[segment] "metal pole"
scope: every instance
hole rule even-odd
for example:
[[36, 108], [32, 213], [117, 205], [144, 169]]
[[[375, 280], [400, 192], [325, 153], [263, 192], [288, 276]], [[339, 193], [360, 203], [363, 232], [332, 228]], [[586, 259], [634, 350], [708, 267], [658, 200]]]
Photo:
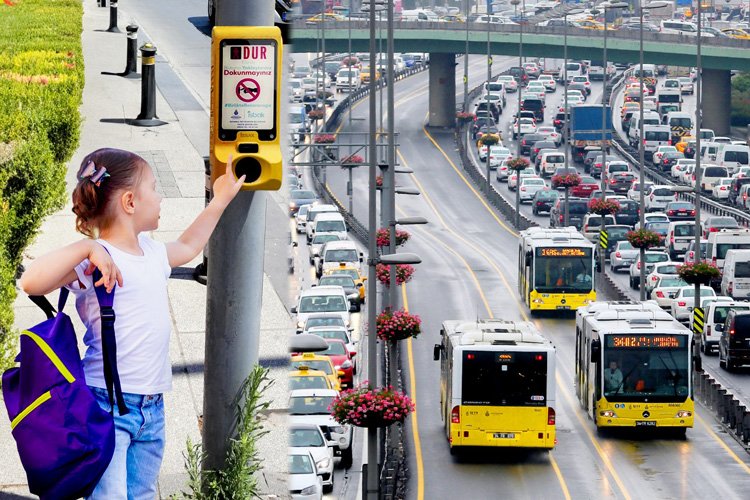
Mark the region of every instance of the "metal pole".
[[[517, 171], [517, 180], [515, 198], [515, 225], [516, 229], [520, 229], [520, 171]], [[519, 85], [518, 90], [518, 111], [519, 115], [518, 124], [518, 158], [521, 158], [521, 137], [520, 130], [521, 90]], [[523, 24], [519, 22], [519, 67], [523, 68]], [[524, 18], [525, 4], [525, 0], [523, 1], [521, 17]]]
[[[488, 8], [487, 19], [487, 78], [486, 101], [487, 106], [486, 109], [488, 116], [492, 116], [490, 111], [489, 86], [491, 79], [491, 70], [492, 60], [490, 40], [491, 15]], [[491, 147], [490, 145], [487, 146], [486, 169], [486, 184], [485, 186], [488, 199], [490, 195], [491, 185], [489, 151]]]
[[[700, 132], [702, 124], [702, 112], [701, 108], [702, 98], [702, 70], [701, 49], [702, 45], [701, 41], [702, 17], [700, 2], [699, 0], [697, 10], [698, 15], [697, 28], [696, 69], [697, 73], [696, 78], [696, 101], [695, 124], [696, 134], [695, 173], [696, 179], [695, 202], [695, 220], [696, 226], [695, 249], [695, 263], [702, 261], [702, 255], [700, 243], [701, 236], [700, 225], [700, 207], [702, 190], [701, 185], [702, 172], [701, 171], [701, 139]], [[700, 283], [695, 283], [695, 290], [694, 307], [700, 307]]]
[[469, 55], [469, 28], [470, 0], [465, 0], [466, 4], [466, 16], [465, 20], [466, 28], [465, 47], [464, 70], [464, 75], [463, 79], [464, 87], [464, 92], [463, 111], [468, 113], [468, 104], [469, 106], [468, 97], [469, 92], [468, 85], [469, 63], [468, 59]]
[[[242, 385], [258, 361], [266, 221], [266, 193], [262, 191], [241, 191], [229, 206], [219, 222], [209, 242], [209, 255], [223, 257], [209, 259], [206, 320], [204, 394], [203, 409], [204, 418], [202, 440], [206, 454], [202, 464], [203, 471], [216, 470], [223, 466], [228, 445], [235, 429], [236, 399]], [[217, 25], [273, 26], [274, 21], [274, 4], [264, 0], [227, 0], [218, 3]], [[227, 266], [225, 262], [232, 262], [233, 266]]]
[[[606, 131], [607, 125], [606, 121], [607, 101], [607, 70], [608, 66], [607, 59], [607, 8], [603, 6], [604, 18], [603, 60], [603, 76], [602, 117], [602, 166], [606, 165], [608, 150], [606, 138]], [[605, 168], [602, 168], [602, 172], [600, 176], [601, 183], [602, 199], [606, 199], [606, 181]], [[606, 248], [603, 248], [598, 244], [600, 255], [600, 267], [604, 271], [606, 260]], [[604, 223], [605, 217], [602, 216], [601, 230], [604, 230]]]
[[[639, 2], [639, 17], [640, 21], [639, 28], [639, 97], [640, 101], [639, 114], [639, 161], [640, 165], [639, 174], [640, 196], [640, 229], [645, 229], [645, 202], [644, 197], [645, 169], [644, 146], [643, 141], [644, 133], [643, 118], [644, 120], [643, 91], [644, 54], [643, 49], [643, 5]], [[645, 256], [645, 249], [640, 248], [640, 259], [641, 265], [640, 269], [639, 292], [640, 301], [645, 301], [645, 279], [646, 275]]]
[[[395, 134], [395, 100], [394, 61], [395, 57], [394, 34], [394, 0], [388, 0], [387, 23], [387, 76], [386, 80], [387, 86], [387, 132], [388, 136], [387, 153], [388, 170], [386, 174], [389, 179], [390, 192], [388, 198], [388, 218], [385, 227], [389, 228], [389, 253], [396, 253], [396, 227], [389, 222], [396, 219], [395, 208], [395, 173], [396, 157]], [[389, 288], [390, 297], [388, 303], [390, 308], [394, 310], [398, 303], [398, 290], [395, 285], [396, 265], [391, 265], [389, 270], [392, 282]], [[390, 366], [396, 365], [398, 342], [391, 343], [391, 351], [393, 355], [391, 359]]]
[[[349, 76], [348, 74], [350, 85], [349, 83], [350, 90], [348, 98], [348, 122], [349, 130], [352, 130], [352, 108], [353, 104], [351, 100], [351, 73], [352, 51], [351, 21], [351, 14], [353, 6], [353, 0], [349, 0], [348, 21], [348, 60]], [[352, 213], [351, 207], [349, 212]]]
[[[369, 113], [369, 148], [370, 152], [369, 191], [369, 231], [367, 300], [368, 304], [367, 309], [368, 324], [367, 335], [368, 384], [371, 389], [377, 387], [377, 340], [376, 336], [377, 304], [377, 292], [376, 259], [377, 254], [376, 237], [377, 224], [376, 213], [376, 175], [378, 167], [377, 157], [376, 104], [376, 86], [374, 78], [370, 78]], [[378, 438], [377, 428], [372, 427], [367, 429], [367, 462], [366, 495], [367, 500], [378, 500], [379, 495]], [[374, 61], [376, 52], [375, 11], [375, 1], [370, 1], [370, 60]]]
[[349, 167], [348, 169], [349, 173], [349, 184], [348, 188], [349, 208], [349, 213], [353, 215], [353, 167]]
[[[568, 174], [569, 164], [569, 143], [570, 139], [569, 134], [569, 120], [568, 95], [567, 62], [567, 40], [568, 24], [567, 17], [567, 11], [564, 15], [564, 66], [563, 70], [564, 86], [564, 113], [565, 117], [564, 126], [564, 135], [563, 135], [565, 143], [564, 156], [564, 163], [566, 175]], [[568, 192], [569, 190], [566, 186], [565, 191], [564, 221], [564, 225], [566, 228], [569, 224], [569, 199]]]

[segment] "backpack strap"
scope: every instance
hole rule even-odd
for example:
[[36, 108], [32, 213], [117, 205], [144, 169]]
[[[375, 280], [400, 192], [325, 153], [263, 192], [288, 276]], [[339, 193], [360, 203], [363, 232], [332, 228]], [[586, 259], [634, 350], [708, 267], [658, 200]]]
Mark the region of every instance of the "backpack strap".
[[[115, 287], [111, 292], [107, 292], [105, 286], [99, 285], [95, 289], [100, 309], [101, 323], [101, 332], [104, 376], [110, 404], [114, 413], [114, 405], [115, 399], [121, 416], [129, 413], [124, 400], [122, 393], [117, 366], [117, 351], [114, 325], [116, 317], [113, 306]], [[97, 267], [93, 274], [93, 282], [96, 283], [103, 276]]]
[[[43, 311], [47, 317], [47, 319], [51, 319], [55, 316], [56, 312], [53, 306], [45, 296], [41, 295], [30, 295], [29, 299]], [[67, 290], [63, 288], [60, 291], [60, 298], [63, 305], [65, 301], [62, 297], [63, 291], [67, 292]], [[58, 310], [62, 310], [62, 307], [58, 306]]]

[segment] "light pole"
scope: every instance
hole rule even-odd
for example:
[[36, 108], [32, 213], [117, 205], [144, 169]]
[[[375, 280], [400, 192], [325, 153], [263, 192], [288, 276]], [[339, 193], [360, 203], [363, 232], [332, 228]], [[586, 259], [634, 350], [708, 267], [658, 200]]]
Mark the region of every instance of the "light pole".
[[[350, 89], [351, 89], [351, 74], [352, 52], [351, 20], [351, 14], [353, 6], [353, 0], [349, 0], [348, 19], [348, 63], [347, 67], [349, 68], [348, 76], [350, 84]], [[352, 124], [352, 113], [351, 90], [350, 91], [350, 95], [348, 97], [348, 122], [349, 130], [351, 130]], [[350, 213], [352, 213], [351, 206], [351, 201], [350, 204]], [[350, 174], [351, 176], [351, 169]]]
[[[701, 37], [702, 21], [701, 0], [697, 1], [697, 12], [698, 16], [697, 27], [696, 68], [696, 97], [695, 128], [696, 132], [695, 175], [696, 180], [695, 199], [695, 263], [700, 262], [702, 255], [700, 242], [701, 236], [700, 212], [701, 184], [701, 137], [702, 115], [701, 105], [702, 99], [702, 82]], [[700, 283], [696, 282], [695, 289], [694, 308], [701, 306], [700, 297]]]
[[[645, 229], [645, 194], [643, 189], [645, 182], [645, 154], [643, 141], [644, 133], [644, 105], [643, 107], [644, 97], [643, 89], [644, 85], [644, 67], [643, 32], [643, 11], [667, 6], [669, 3], [665, 1], [655, 1], [644, 5], [639, 3], [639, 99], [640, 103], [639, 110], [639, 162], [640, 166], [639, 171], [639, 182], [640, 192], [639, 196], [640, 208], [640, 215], [639, 226], [641, 230]], [[645, 255], [645, 248], [640, 248], [640, 259], [641, 263], [639, 285], [639, 297], [641, 301], [645, 301], [645, 280], [646, 276]]]
[[468, 60], [469, 52], [469, 24], [470, 4], [470, 0], [465, 0], [466, 4], [466, 13], [465, 22], [466, 26], [465, 37], [465, 47], [464, 70], [463, 82], [464, 84], [464, 94], [463, 111], [468, 113], [468, 92], [469, 94], [468, 86], [469, 64]]
[[[486, 101], [486, 111], [490, 117], [491, 116], [490, 105], [490, 99], [489, 86], [491, 79], [491, 70], [492, 60], [490, 40], [491, 14], [490, 4], [488, 2], [487, 17], [487, 76]], [[489, 152], [490, 146], [488, 145], [488, 151], [486, 160], [487, 162], [486, 191], [487, 196], [489, 200], [491, 188], [491, 180], [489, 164]]]
[[[522, 78], [519, 78], [519, 82], [517, 88], [518, 109], [517, 128], [517, 157], [521, 158], [522, 154], [521, 137], [521, 104], [522, 100], [521, 91]], [[515, 213], [515, 228], [520, 228], [520, 170], [516, 174]], [[523, 68], [523, 24], [519, 23], [519, 68]], [[515, 10], [522, 0], [511, 0], [511, 4], [514, 5]], [[525, 1], [522, 6], [522, 10], [521, 17], [524, 18]]]
[[[569, 170], [569, 154], [570, 148], [569, 125], [570, 111], [568, 105], [568, 87], [567, 68], [568, 62], [567, 49], [568, 15], [581, 13], [584, 9], [572, 9], [564, 12], [563, 16], [564, 20], [564, 64], [563, 68], [564, 90], [564, 115], [565, 117], [563, 138], [565, 142], [564, 155], [564, 164], [566, 176]], [[564, 218], [564, 225], [566, 228], [569, 224], [569, 188], [565, 187]]]

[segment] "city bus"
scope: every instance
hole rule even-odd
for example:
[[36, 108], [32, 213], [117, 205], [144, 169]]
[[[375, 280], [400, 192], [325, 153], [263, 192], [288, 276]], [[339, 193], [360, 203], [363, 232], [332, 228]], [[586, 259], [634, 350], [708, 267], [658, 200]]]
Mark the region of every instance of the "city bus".
[[556, 228], [556, 229], [533, 227], [521, 232], [519, 236], [518, 273], [518, 284], [519, 294], [532, 313], [541, 310], [575, 310], [596, 300], [595, 281], [595, 246], [573, 227]]
[[451, 454], [468, 447], [527, 448], [549, 450], [556, 444], [555, 419], [555, 348], [549, 340], [542, 336], [531, 322], [479, 319], [466, 321], [450, 320], [442, 323], [441, 343], [434, 346], [434, 359], [440, 362], [440, 395], [442, 419]]
[[597, 302], [576, 311], [576, 393], [581, 405], [599, 429], [609, 427], [670, 429], [681, 436], [694, 422], [693, 369], [700, 370], [700, 358], [695, 348], [692, 332], [652, 301], [642, 303], [630, 302]]

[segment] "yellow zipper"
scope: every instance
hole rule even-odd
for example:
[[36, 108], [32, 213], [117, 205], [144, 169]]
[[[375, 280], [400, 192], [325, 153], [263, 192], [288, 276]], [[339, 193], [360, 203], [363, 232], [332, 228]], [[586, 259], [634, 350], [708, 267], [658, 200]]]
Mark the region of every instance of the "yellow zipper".
[[52, 362], [59, 371], [68, 382], [72, 383], [76, 380], [75, 378], [60, 359], [44, 340], [36, 334], [30, 331], [23, 331], [20, 335], [25, 335], [32, 339]]
[[12, 420], [11, 425], [11, 431], [27, 416], [34, 410], [39, 406], [51, 398], [51, 390], [44, 393], [28, 406]]

